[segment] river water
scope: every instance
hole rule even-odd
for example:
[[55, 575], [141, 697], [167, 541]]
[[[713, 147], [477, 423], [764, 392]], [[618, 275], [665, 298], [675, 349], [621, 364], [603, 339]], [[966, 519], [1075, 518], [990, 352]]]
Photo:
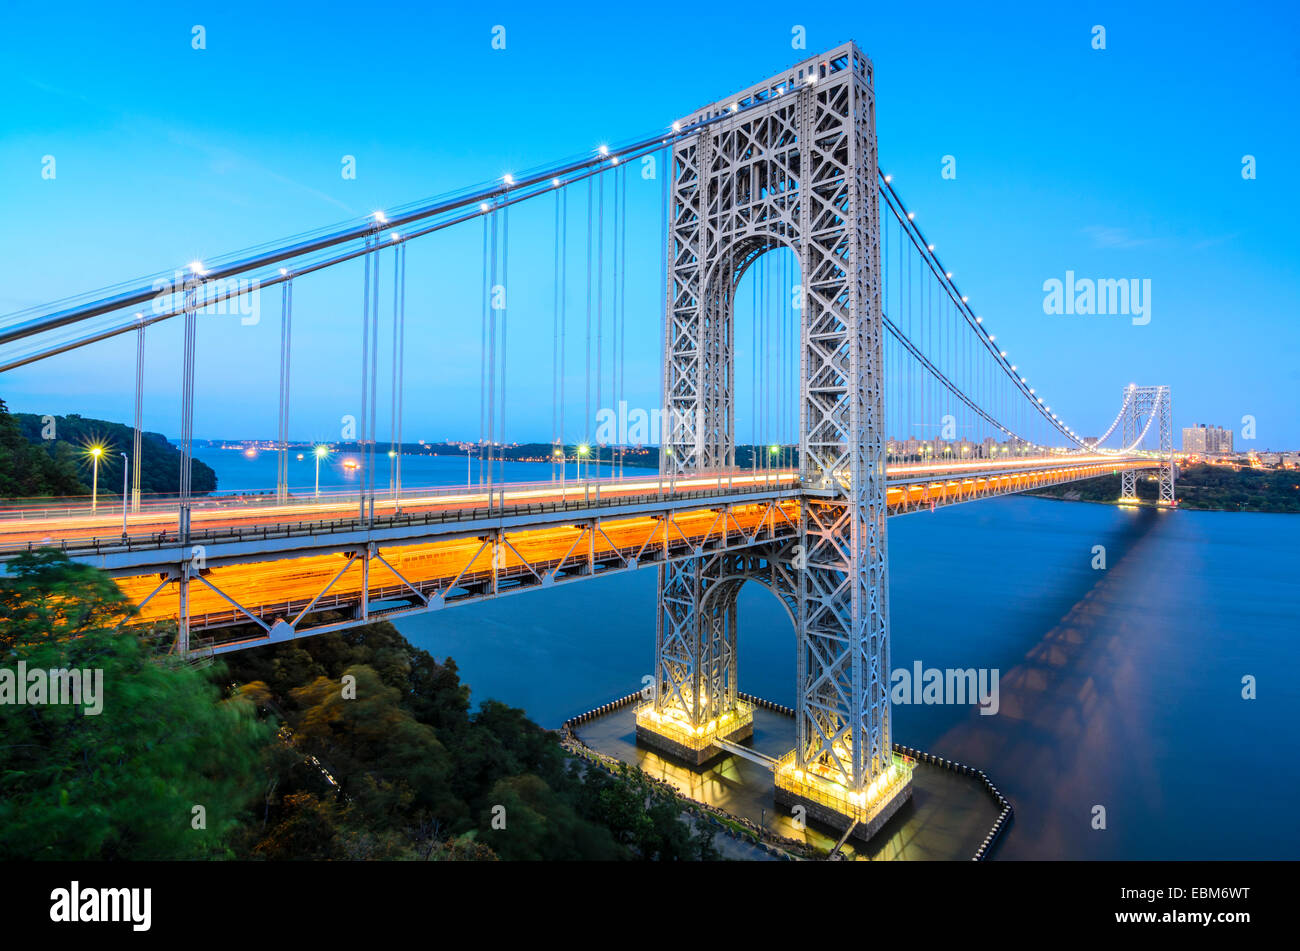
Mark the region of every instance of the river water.
[[[1016, 817], [996, 856], [1000, 858], [1178, 859], [1293, 858], [1300, 854], [1300, 826], [1293, 811], [1300, 775], [1297, 714], [1300, 710], [1300, 516], [1139, 509], [1009, 496], [889, 520], [891, 668], [985, 668], [998, 671], [999, 712], [985, 716], [968, 704], [895, 705], [893, 739], [985, 770], [1015, 806]], [[523, 708], [545, 726], [634, 690], [653, 668], [655, 571], [644, 570], [398, 621], [404, 636], [440, 658], [452, 656], [476, 699], [492, 697]], [[793, 705], [795, 668], [794, 632], [773, 594], [750, 583], [740, 595], [739, 672], [741, 690]], [[274, 455], [249, 460], [233, 450], [204, 450], [197, 455], [217, 469], [222, 489], [268, 488], [274, 482]], [[420, 457], [403, 462], [404, 484], [458, 484], [465, 478], [463, 458]], [[509, 479], [542, 480], [551, 477], [547, 464], [508, 464]], [[1254, 678], [1256, 700], [1243, 698], [1243, 678]]]

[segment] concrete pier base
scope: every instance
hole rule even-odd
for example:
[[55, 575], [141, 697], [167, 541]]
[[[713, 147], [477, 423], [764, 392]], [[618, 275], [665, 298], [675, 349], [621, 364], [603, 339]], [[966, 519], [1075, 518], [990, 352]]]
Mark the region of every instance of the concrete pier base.
[[693, 732], [681, 721], [656, 716], [652, 704], [645, 704], [637, 709], [635, 734], [637, 745], [665, 754], [680, 762], [696, 767], [702, 767], [727, 751], [712, 741], [718, 738], [738, 743], [753, 736], [753, 707], [741, 701], [731, 715], [720, 721], [713, 721], [701, 732]]
[[[846, 829], [856, 818], [829, 805], [776, 785], [774, 789], [774, 799], [777, 804], [790, 808], [801, 805], [805, 808], [807, 818], [834, 829]], [[859, 820], [849, 837], [864, 843], [869, 841], [898, 811], [912, 797], [912, 783], [909, 779], [875, 810], [869, 818]]]

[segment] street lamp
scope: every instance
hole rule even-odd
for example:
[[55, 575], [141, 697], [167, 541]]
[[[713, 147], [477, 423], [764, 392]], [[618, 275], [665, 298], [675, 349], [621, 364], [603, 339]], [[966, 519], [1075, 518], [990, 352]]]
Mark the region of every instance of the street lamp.
[[[553, 450], [552, 454], [553, 466], [558, 461], [560, 472], [560, 476], [562, 495], [562, 501], [564, 501], [565, 495], [565, 485], [567, 477], [565, 455], [562, 446], [556, 446]], [[554, 475], [554, 467], [552, 471]]]
[[127, 533], [127, 518], [128, 506], [127, 483], [127, 471], [129, 467], [129, 456], [126, 452], [122, 453], [124, 462], [123, 475], [123, 491], [122, 495], [123, 515], [123, 536], [126, 537]]
[[[590, 453], [590, 448], [588, 444], [584, 443], [576, 447], [577, 475], [580, 482], [582, 481], [582, 461]], [[589, 486], [584, 485], [584, 500], [589, 500]], [[590, 464], [588, 461], [588, 480], [590, 477]]]
[[103, 453], [103, 446], [94, 446], [89, 449], [93, 462], [92, 501], [92, 515], [97, 511], [98, 462]]
[[314, 453], [315, 457], [315, 498], [319, 498], [319, 472], [320, 462], [329, 452], [329, 447], [322, 445], [318, 445], [315, 449]]

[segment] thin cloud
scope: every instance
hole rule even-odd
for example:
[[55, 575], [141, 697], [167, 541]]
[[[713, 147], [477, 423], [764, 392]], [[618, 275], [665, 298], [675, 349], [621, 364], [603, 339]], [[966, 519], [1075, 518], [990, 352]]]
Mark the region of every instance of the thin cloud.
[[1095, 247], [1114, 249], [1129, 249], [1153, 244], [1155, 240], [1147, 238], [1138, 238], [1132, 235], [1127, 229], [1107, 226], [1095, 225], [1083, 228], [1083, 232], [1091, 236]]

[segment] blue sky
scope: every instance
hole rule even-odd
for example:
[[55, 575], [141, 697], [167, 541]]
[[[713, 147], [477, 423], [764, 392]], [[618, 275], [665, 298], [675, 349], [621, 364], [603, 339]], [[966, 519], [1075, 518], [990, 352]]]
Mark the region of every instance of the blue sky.
[[[1055, 410], [1081, 433], [1107, 426], [1129, 381], [1172, 385], [1176, 427], [1204, 421], [1240, 429], [1243, 415], [1257, 418], [1256, 447], [1300, 446], [1300, 333], [1296, 300], [1298, 16], [1291, 5], [1101, 4], [837, 5], [815, 14], [783, 4], [749, 4], [744, 11], [694, 7], [678, 22], [654, 6], [612, 4], [570, 13], [521, 4], [274, 5], [237, 2], [9, 7], [0, 24], [0, 208], [0, 314], [259, 244], [640, 136], [813, 53], [854, 38], [875, 62], [880, 160], [960, 284]], [[478, 435], [478, 230], [410, 246], [406, 437], [434, 440]], [[335, 439], [341, 414], [357, 411], [360, 266], [297, 287], [292, 432], [296, 438]], [[508, 438], [547, 440], [551, 437], [551, 209], [513, 214]], [[279, 294], [272, 295], [258, 325], [203, 324], [195, 430], [200, 437], [274, 436]], [[134, 342], [125, 338], [4, 375], [0, 392], [14, 410], [131, 419]], [[656, 404], [659, 288], [653, 234], [636, 232], [629, 247], [627, 394], [633, 407]], [[1151, 279], [1151, 323], [1043, 314], [1043, 282], [1070, 271], [1091, 277]], [[178, 325], [150, 331], [145, 426], [173, 435], [179, 431]], [[652, 223], [660, 186], [629, 176], [629, 207]], [[568, 408], [581, 413], [581, 379], [571, 375]], [[357, 179], [341, 178], [342, 155], [356, 156]], [[1256, 156], [1258, 178], [1242, 179], [1242, 156]], [[193, 25], [205, 27], [207, 49], [191, 49]], [[492, 28], [506, 26], [506, 50], [492, 50]], [[806, 29], [807, 52], [791, 48], [793, 27]], [[943, 155], [956, 157], [957, 178], [941, 178]], [[1106, 50], [1092, 49], [1092, 27], [1106, 27]], [[55, 156], [56, 178], [40, 176], [45, 155]], [[574, 290], [569, 305], [575, 328], [583, 305]], [[581, 243], [574, 213], [570, 245]]]

